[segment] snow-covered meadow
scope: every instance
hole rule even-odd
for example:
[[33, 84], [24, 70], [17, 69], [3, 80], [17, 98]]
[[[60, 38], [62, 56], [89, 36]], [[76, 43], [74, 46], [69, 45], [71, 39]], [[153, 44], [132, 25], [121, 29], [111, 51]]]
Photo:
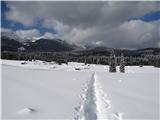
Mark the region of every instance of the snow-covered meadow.
[[59, 65], [53, 62], [33, 61], [31, 62], [27, 61], [24, 65], [24, 61], [2, 60], [2, 66], [1, 64], [2, 72], [2, 119], [21, 119], [25, 118], [30, 119], [61, 119], [84, 120], [96, 120], [100, 119], [113, 120], [128, 120], [132, 119], [139, 120], [145, 119], [150, 120], [159, 120], [159, 85], [160, 69], [150, 66], [145, 66], [141, 67], [137, 66], [126, 66], [126, 73], [109, 73], [108, 66], [100, 65], [85, 65], [82, 63], [77, 63], [71, 62], [67, 65], [65, 64]]

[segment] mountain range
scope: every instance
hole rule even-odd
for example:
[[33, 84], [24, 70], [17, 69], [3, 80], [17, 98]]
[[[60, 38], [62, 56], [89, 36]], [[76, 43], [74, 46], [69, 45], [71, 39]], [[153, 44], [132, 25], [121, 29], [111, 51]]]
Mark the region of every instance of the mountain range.
[[[23, 46], [23, 50], [29, 52], [59, 52], [70, 51], [74, 49], [75, 49], [75, 45], [72, 45], [68, 43], [63, 40], [55, 38], [56, 39], [49, 39], [45, 38], [33, 39], [21, 40], [21, 38], [20, 38], [13, 33], [8, 34], [4, 32], [1, 32], [1, 51], [13, 51], [15, 52], [19, 50], [19, 48], [22, 48]], [[19, 41], [24, 41], [22, 42]]]
[[[2, 52], [7, 51], [16, 52], [19, 50], [27, 52], [70, 52], [78, 54], [89, 55], [109, 55], [111, 51], [113, 48], [106, 47], [102, 46], [86, 46], [88, 45], [82, 46], [78, 46], [74, 44], [70, 44], [63, 40], [57, 38], [51, 39], [42, 37], [35, 39], [28, 38], [21, 40], [23, 38], [18, 37], [18, 36], [11, 32], [9, 33], [5, 32], [1, 32], [1, 50]], [[145, 53], [160, 54], [160, 48], [147, 48], [143, 49], [134, 50], [124, 49], [114, 49], [115, 54], [119, 54], [123, 53], [128, 56], [129, 55], [135, 56], [144, 54]], [[22, 41], [24, 42], [21, 42]]]

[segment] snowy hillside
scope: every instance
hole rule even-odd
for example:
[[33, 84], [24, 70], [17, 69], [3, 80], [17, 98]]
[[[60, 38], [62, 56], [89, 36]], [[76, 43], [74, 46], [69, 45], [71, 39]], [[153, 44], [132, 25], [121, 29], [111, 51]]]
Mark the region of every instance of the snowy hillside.
[[65, 64], [59, 65], [54, 62], [48, 63], [50, 62], [37, 61], [29, 62], [6, 60], [2, 60], [2, 117], [5, 119], [20, 119], [24, 118], [33, 119], [61, 119], [84, 120], [96, 120], [100, 119], [113, 120], [126, 120], [133, 119], [140, 120], [144, 119], [153, 120], [158, 120], [159, 110], [159, 77], [160, 69], [150, 66], [138, 67], [140, 66], [126, 66], [126, 73], [108, 73], [108, 66], [100, 65], [86, 65], [82, 63], [75, 63], [71, 62], [67, 65]]

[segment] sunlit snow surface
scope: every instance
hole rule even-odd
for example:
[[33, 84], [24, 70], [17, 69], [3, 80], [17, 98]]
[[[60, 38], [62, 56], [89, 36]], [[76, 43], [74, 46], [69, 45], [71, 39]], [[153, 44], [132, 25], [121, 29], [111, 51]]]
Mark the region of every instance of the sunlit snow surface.
[[73, 63], [58, 65], [52, 61], [52, 63], [40, 61], [28, 62], [25, 64], [20, 64], [24, 62], [22, 61], [2, 60], [2, 115], [3, 119], [21, 119], [25, 118], [38, 120], [41, 119], [61, 119], [84, 120], [96, 120], [100, 119], [111, 120], [158, 120], [159, 112], [159, 79], [160, 69], [150, 66], [145, 66], [141, 67], [137, 66], [126, 66], [126, 73], [108, 73], [108, 66], [100, 65], [85, 65], [82, 63]]

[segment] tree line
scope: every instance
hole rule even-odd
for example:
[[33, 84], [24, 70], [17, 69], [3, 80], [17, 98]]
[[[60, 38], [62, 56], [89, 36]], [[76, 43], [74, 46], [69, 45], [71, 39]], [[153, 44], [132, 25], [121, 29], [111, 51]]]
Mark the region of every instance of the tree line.
[[[26, 60], [24, 61], [40, 60], [49, 62], [54, 61], [58, 63], [59, 64], [71, 62], [81, 62], [87, 64], [96, 64], [109, 65], [109, 62], [110, 56], [104, 55], [91, 55], [93, 54], [87, 55], [82, 54], [67, 52], [31, 52], [10, 52], [5, 51], [1, 52], [1, 59], [18, 60]], [[142, 55], [140, 56], [124, 56], [125, 65], [133, 66], [136, 65], [142, 66], [145, 65], [151, 65], [156, 67], [160, 67], [160, 55]], [[121, 64], [120, 63], [121, 57], [120, 55], [116, 55], [117, 65]]]

